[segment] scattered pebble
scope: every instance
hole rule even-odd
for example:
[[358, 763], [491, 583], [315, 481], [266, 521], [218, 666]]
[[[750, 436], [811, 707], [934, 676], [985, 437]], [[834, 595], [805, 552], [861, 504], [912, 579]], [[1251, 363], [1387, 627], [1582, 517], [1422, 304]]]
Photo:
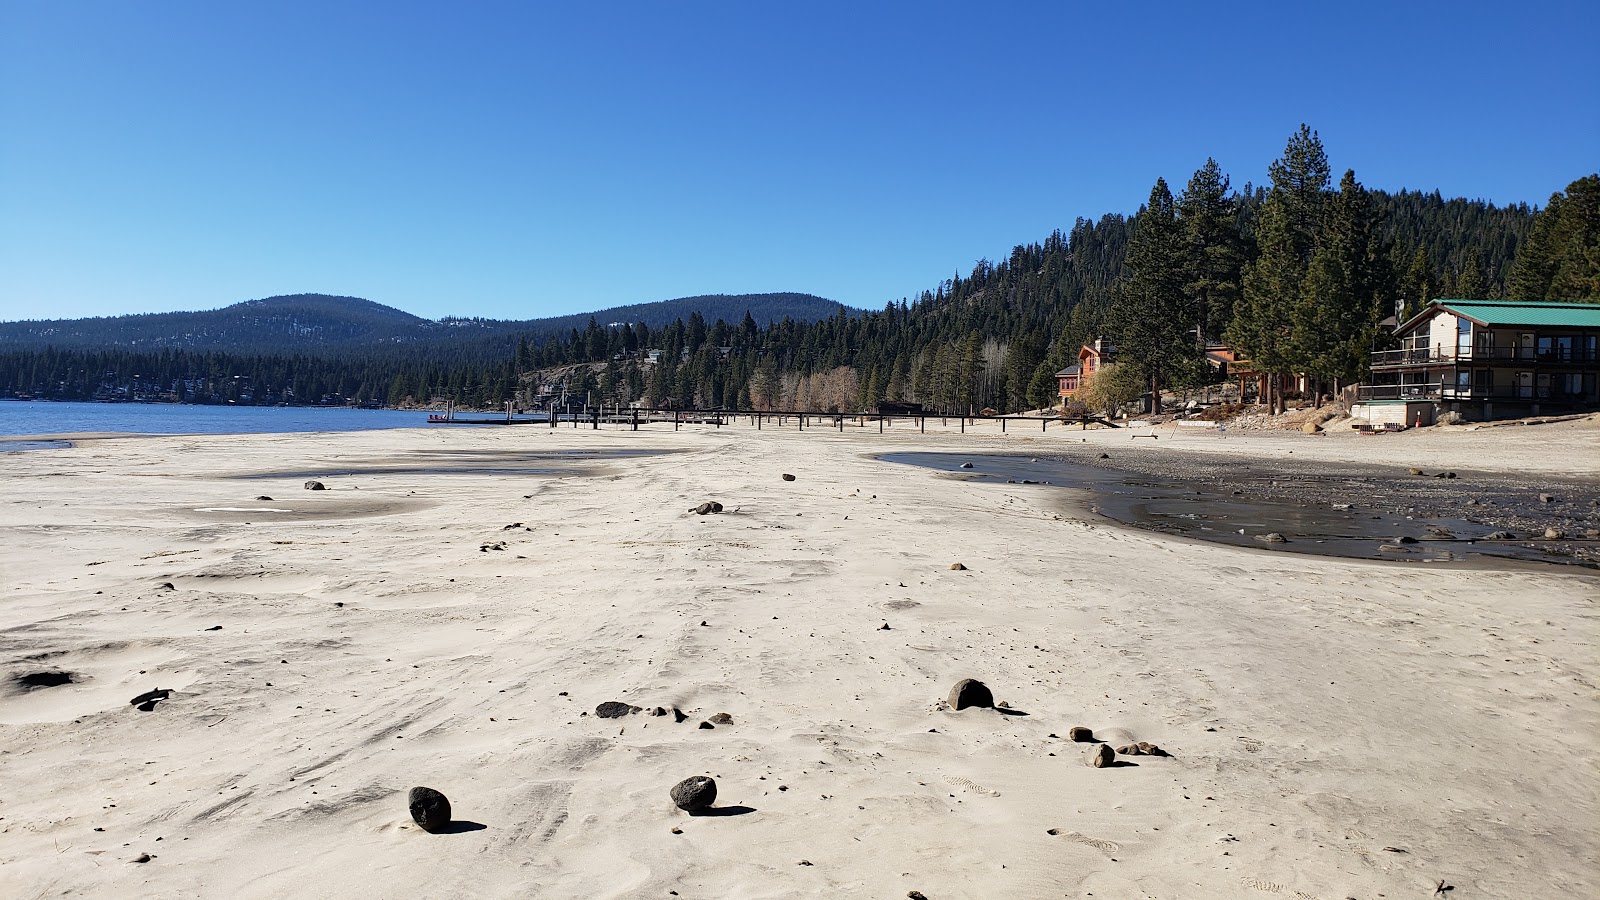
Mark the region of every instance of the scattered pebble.
[[980, 707], [991, 708], [995, 705], [990, 689], [983, 683], [974, 679], [963, 679], [952, 688], [948, 700], [950, 707], [955, 710], [959, 710], [970, 707]]
[[445, 828], [450, 823], [452, 814], [451, 806], [447, 798], [439, 791], [426, 787], [418, 786], [411, 789], [408, 796], [409, 811], [414, 821], [426, 832], [436, 833]]
[[1116, 754], [1109, 744], [1099, 744], [1089, 753], [1089, 760], [1092, 766], [1098, 768], [1110, 767], [1114, 763]]
[[714, 803], [717, 793], [715, 780], [707, 776], [692, 776], [676, 784], [670, 791], [671, 799], [678, 808], [692, 813], [708, 808]]

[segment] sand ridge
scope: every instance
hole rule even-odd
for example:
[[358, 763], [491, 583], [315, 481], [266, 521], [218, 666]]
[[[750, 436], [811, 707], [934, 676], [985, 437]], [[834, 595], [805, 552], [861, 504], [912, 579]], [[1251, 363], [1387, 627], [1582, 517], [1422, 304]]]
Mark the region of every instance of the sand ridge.
[[[404, 893], [560, 897], [905, 897], [1327, 897], [1424, 896], [1441, 877], [1466, 896], [1582, 895], [1598, 889], [1596, 579], [1585, 574], [1422, 569], [1175, 541], [1106, 525], [1046, 487], [965, 483], [870, 458], [885, 449], [1019, 449], [1082, 437], [818, 433], [734, 428], [629, 433], [517, 428], [101, 440], [7, 456], [0, 549], [6, 601], [0, 605], [0, 866], [5, 896], [386, 896]], [[368, 461], [614, 447], [677, 452], [530, 476], [377, 471]], [[1355, 439], [1228, 436], [1217, 453], [1369, 453]], [[1173, 753], [1095, 770], [1066, 732], [1077, 724], [1118, 745], [1148, 739]], [[467, 829], [424, 835], [406, 816], [405, 793], [416, 784], [443, 790]], [[717, 778], [720, 806], [748, 808], [739, 815], [690, 817], [672, 808], [668, 789], [699, 773]], [[330, 516], [197, 520], [181, 510], [329, 503]], [[979, 677], [1019, 714], [939, 708], [951, 684]], [[682, 707], [691, 717], [597, 719], [596, 704]], [[1482, 461], [1481, 432], [1470, 449], [1387, 436], [1388, 447]], [[239, 474], [338, 469], [316, 496], [294, 479], [237, 479]], [[1548, 450], [1504, 453], [1507, 467], [1563, 471]], [[75, 683], [23, 689], [14, 677], [48, 670], [74, 673]], [[1156, 454], [1163, 442], [1089, 433], [1104, 445]], [[126, 700], [154, 686], [175, 691], [147, 713]], [[687, 512], [708, 498], [726, 505], [720, 516]], [[700, 729], [718, 711], [734, 724]]]

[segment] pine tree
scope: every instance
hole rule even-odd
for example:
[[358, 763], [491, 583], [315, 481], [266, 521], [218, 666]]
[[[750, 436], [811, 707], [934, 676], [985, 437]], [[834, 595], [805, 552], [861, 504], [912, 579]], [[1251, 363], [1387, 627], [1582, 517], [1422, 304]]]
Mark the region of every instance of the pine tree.
[[1283, 157], [1269, 166], [1272, 184], [1255, 220], [1255, 235], [1259, 250], [1258, 258], [1244, 270], [1241, 298], [1227, 333], [1230, 344], [1260, 372], [1268, 376], [1269, 407], [1274, 413], [1282, 410], [1280, 379], [1305, 364], [1293, 341], [1292, 318], [1301, 301], [1303, 283], [1322, 230], [1322, 213], [1329, 176], [1328, 163], [1318, 135], [1303, 124], [1298, 133], [1289, 138]]
[[1175, 202], [1165, 181], [1158, 179], [1150, 194], [1148, 205], [1139, 213], [1128, 249], [1127, 264], [1131, 275], [1122, 286], [1109, 323], [1119, 360], [1135, 369], [1150, 384], [1152, 412], [1160, 412], [1160, 389], [1183, 363], [1200, 355], [1194, 333], [1199, 313], [1191, 295], [1186, 291], [1187, 249], [1177, 218]]
[[1235, 204], [1229, 194], [1229, 181], [1214, 159], [1208, 158], [1204, 166], [1195, 172], [1177, 202], [1177, 214], [1188, 256], [1188, 279], [1185, 288], [1198, 312], [1198, 324], [1206, 338], [1218, 337], [1232, 318], [1233, 307], [1239, 295], [1244, 243], [1238, 229]]
[[1315, 251], [1293, 316], [1295, 355], [1306, 374], [1340, 383], [1356, 380], [1365, 374], [1382, 310], [1391, 307], [1393, 294], [1389, 252], [1378, 237], [1379, 222], [1368, 192], [1355, 180], [1354, 171], [1347, 171], [1341, 180], [1340, 189], [1327, 206], [1328, 215], [1322, 242]]
[[1553, 194], [1546, 208], [1535, 216], [1530, 233], [1519, 251], [1508, 281], [1508, 295], [1514, 299], [1531, 300], [1600, 302], [1600, 175], [1589, 175], [1572, 182], [1564, 193]]

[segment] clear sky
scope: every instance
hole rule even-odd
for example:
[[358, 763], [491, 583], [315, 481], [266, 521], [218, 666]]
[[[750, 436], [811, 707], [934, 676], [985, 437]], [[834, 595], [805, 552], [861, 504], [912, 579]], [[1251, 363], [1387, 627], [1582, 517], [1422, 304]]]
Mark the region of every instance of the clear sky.
[[1589, 2], [1098, 3], [564, 2], [80, 2], [0, 0], [0, 320], [212, 308], [278, 293], [355, 294], [424, 316], [538, 317], [703, 293], [805, 291], [867, 308], [915, 293], [1083, 217], [1136, 210], [1159, 175], [1178, 188], [1211, 155], [1238, 185], [1259, 182], [1302, 120], [1320, 132], [1336, 175], [1351, 167], [1368, 187], [1540, 204], [1572, 180], [1600, 169], [1600, 4]]

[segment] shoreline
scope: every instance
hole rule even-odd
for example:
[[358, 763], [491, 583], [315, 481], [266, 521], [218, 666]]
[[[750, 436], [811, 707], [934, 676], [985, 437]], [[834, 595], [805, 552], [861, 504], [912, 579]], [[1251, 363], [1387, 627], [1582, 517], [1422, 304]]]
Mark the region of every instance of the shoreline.
[[[1600, 648], [1590, 573], [1410, 566], [1235, 548], [1076, 519], [1038, 486], [971, 482], [868, 458], [886, 450], [952, 451], [950, 435], [819, 434], [733, 428], [646, 432], [416, 429], [336, 433], [168, 436], [9, 456], [0, 558], [11, 588], [0, 610], [0, 779], [13, 788], [0, 807], [0, 865], [19, 894], [371, 897], [441, 882], [479, 896], [611, 897], [990, 896], [1410, 896], [1445, 878], [1466, 896], [1515, 896], [1597, 889], [1590, 849], [1599, 841]], [[1348, 444], [1230, 439], [1218, 462], [1305, 456], [1308, 466], [1338, 466]], [[405, 793], [416, 784], [442, 790], [471, 831], [425, 835], [407, 817]], [[691, 817], [672, 809], [668, 788], [703, 773], [738, 815]], [[1172, 754], [1093, 769], [1074, 725], [1116, 744], [1151, 740]], [[1019, 715], [940, 706], [960, 678], [980, 678]], [[1055, 437], [969, 435], [954, 451], [1047, 454]], [[541, 454], [573, 461], [548, 475], [473, 474], [472, 467]], [[1497, 457], [1507, 470], [1558, 468], [1564, 446], [1517, 446]], [[1168, 443], [1122, 437], [1086, 447], [1154, 466]], [[1403, 440], [1387, 466], [1426, 450], [1445, 465], [1483, 453]], [[684, 710], [688, 717], [596, 717], [607, 701]], [[23, 689], [18, 676], [69, 672], [71, 683]], [[144, 713], [128, 699], [158, 686], [175, 692]], [[335, 472], [318, 492], [281, 473]], [[619, 460], [593, 460], [607, 449], [674, 451]], [[421, 459], [457, 474], [399, 471]], [[688, 511], [714, 498], [722, 514]]]

